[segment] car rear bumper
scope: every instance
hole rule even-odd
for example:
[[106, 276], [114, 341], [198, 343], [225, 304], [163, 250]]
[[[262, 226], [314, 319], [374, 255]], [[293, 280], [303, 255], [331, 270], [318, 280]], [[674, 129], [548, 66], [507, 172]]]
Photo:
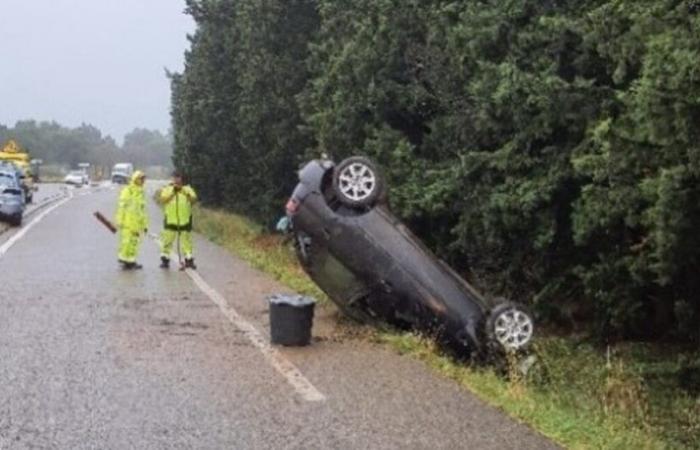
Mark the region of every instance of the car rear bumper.
[[22, 214], [25, 208], [21, 205], [11, 204], [0, 204], [0, 217], [15, 217]]
[[113, 175], [111, 178], [112, 182], [114, 183], [125, 184], [128, 182], [128, 178], [126, 176], [120, 175]]

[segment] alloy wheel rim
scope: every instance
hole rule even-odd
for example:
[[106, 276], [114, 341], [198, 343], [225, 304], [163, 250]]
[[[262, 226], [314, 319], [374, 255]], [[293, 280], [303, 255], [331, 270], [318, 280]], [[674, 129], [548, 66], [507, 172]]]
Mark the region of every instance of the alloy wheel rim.
[[352, 163], [342, 170], [339, 176], [339, 186], [341, 193], [351, 200], [356, 202], [365, 200], [371, 196], [377, 184], [377, 179], [373, 170], [365, 164], [359, 163]]
[[499, 314], [494, 323], [494, 331], [497, 341], [505, 348], [511, 350], [516, 350], [526, 345], [532, 337], [534, 327], [531, 318], [523, 312], [516, 309], [510, 309]]

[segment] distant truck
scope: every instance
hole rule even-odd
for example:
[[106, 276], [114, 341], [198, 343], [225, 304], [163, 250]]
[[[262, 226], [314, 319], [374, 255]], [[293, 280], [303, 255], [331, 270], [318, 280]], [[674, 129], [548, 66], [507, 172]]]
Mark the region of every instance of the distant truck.
[[134, 171], [133, 164], [131, 163], [118, 163], [113, 166], [111, 173], [111, 179], [113, 183], [124, 184], [128, 184], [129, 181]]

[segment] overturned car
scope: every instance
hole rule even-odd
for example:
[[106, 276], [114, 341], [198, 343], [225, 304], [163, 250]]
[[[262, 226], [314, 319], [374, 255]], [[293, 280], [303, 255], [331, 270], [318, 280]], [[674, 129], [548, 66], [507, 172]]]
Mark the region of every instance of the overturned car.
[[532, 318], [524, 308], [514, 303], [489, 301], [426, 248], [390, 211], [386, 203], [386, 189], [380, 173], [371, 161], [362, 157], [351, 157], [338, 164], [326, 159], [309, 161], [299, 172], [299, 182], [286, 206], [287, 216], [290, 220], [297, 255], [303, 268], [344, 313], [363, 322], [387, 322], [395, 326], [420, 330], [435, 336], [438, 341], [462, 356], [477, 357], [526, 349], [535, 329]]

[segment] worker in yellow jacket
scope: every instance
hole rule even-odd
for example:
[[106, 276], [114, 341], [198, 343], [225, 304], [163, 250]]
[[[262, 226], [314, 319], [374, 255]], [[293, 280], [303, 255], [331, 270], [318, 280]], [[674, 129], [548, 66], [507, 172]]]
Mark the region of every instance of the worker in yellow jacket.
[[174, 243], [177, 243], [177, 252], [180, 262], [184, 255], [184, 266], [189, 268], [196, 269], [193, 253], [192, 230], [192, 206], [197, 200], [197, 195], [192, 187], [184, 183], [184, 179], [181, 173], [175, 172], [171, 183], [162, 189], [160, 195], [160, 201], [164, 208], [164, 225], [160, 240], [161, 244], [161, 268], [169, 268], [170, 256]]
[[118, 258], [124, 269], [128, 270], [143, 268], [137, 261], [138, 251], [142, 235], [146, 233], [148, 229], [148, 220], [143, 186], [145, 181], [145, 174], [140, 171], [136, 171], [132, 176], [130, 182], [120, 193], [115, 222], [120, 232], [120, 240]]

